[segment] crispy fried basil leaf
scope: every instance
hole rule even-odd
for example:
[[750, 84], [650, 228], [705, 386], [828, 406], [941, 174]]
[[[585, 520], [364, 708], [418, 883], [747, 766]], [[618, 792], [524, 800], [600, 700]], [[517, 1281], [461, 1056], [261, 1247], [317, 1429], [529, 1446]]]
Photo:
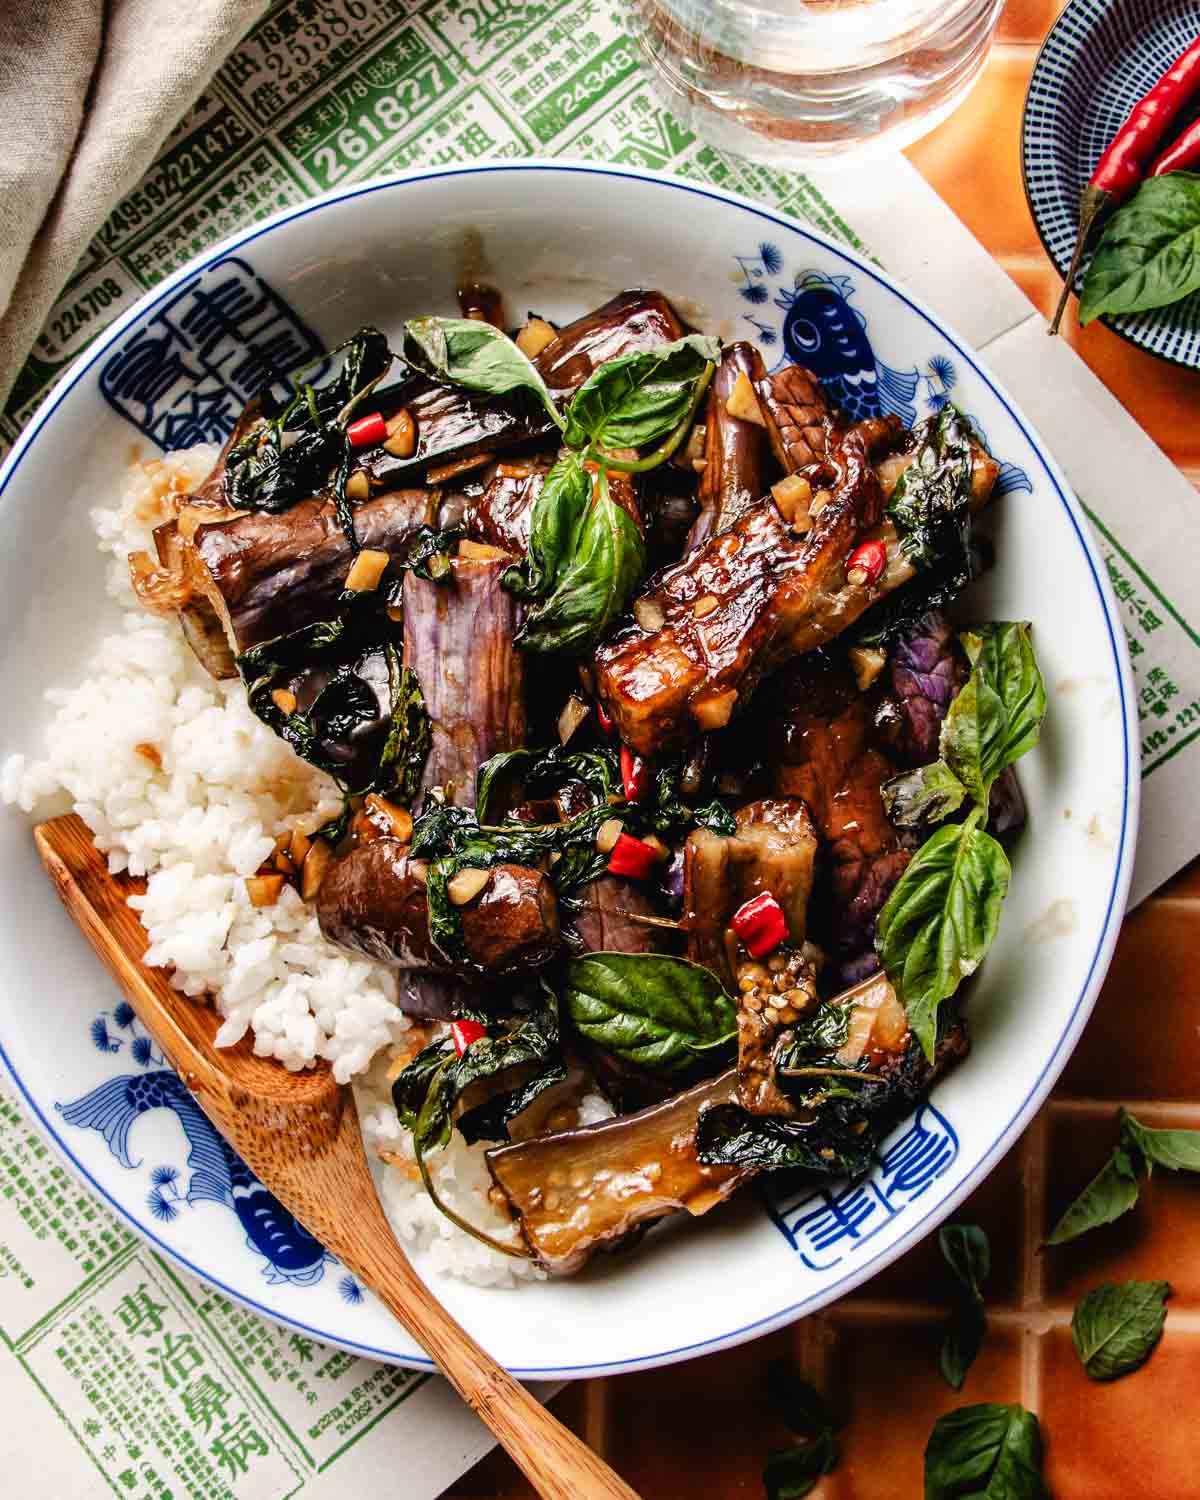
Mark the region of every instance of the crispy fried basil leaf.
[[1073, 1343], [1088, 1375], [1096, 1381], [1113, 1380], [1138, 1368], [1149, 1356], [1162, 1334], [1166, 1315], [1165, 1302], [1172, 1292], [1167, 1281], [1130, 1281], [1119, 1284], [1105, 1283], [1085, 1295], [1075, 1307], [1071, 1325]]
[[[637, 526], [628, 513], [612, 499], [606, 472], [601, 468], [592, 490], [589, 474], [582, 470], [589, 501], [576, 513], [578, 482], [571, 481], [569, 505], [576, 518], [568, 537], [560, 533], [558, 521], [554, 522], [553, 546], [547, 550], [553, 559], [553, 570], [540, 574], [538, 601], [530, 609], [514, 639], [529, 652], [582, 654], [599, 640], [613, 620], [623, 611], [645, 567], [645, 543]], [[534, 556], [534, 537], [531, 531], [530, 557]], [[539, 512], [535, 510], [532, 526], [537, 526]], [[574, 461], [569, 457], [559, 462], [570, 466]], [[515, 569], [505, 575], [506, 582]]]
[[1102, 314], [1117, 315], [1148, 310], [1176, 303], [1200, 288], [1200, 175], [1182, 171], [1146, 178], [1132, 199], [1117, 210], [1107, 226], [1086, 273], [1079, 305], [1079, 321], [1083, 326]]
[[390, 728], [380, 759], [380, 784], [394, 790], [396, 796], [405, 803], [411, 802], [419, 788], [422, 771], [432, 743], [431, 723], [417, 674], [410, 668], [402, 668], [393, 687]]
[[323, 385], [297, 384], [291, 399], [280, 405], [270, 403], [270, 415], [262, 424], [254, 426], [227, 456], [224, 483], [226, 498], [232, 507], [279, 513], [322, 490], [343, 455], [345, 426], [350, 419], [352, 405], [388, 371], [393, 357], [383, 333], [367, 326], [333, 353], [346, 352], [339, 372]]
[[866, 1131], [857, 1136], [847, 1132], [836, 1145], [831, 1143], [828, 1130], [820, 1128], [819, 1122], [805, 1124], [777, 1117], [751, 1115], [735, 1103], [711, 1105], [701, 1112], [696, 1134], [697, 1159], [708, 1165], [725, 1165], [768, 1170], [796, 1169], [813, 1178], [860, 1178], [870, 1170], [876, 1158], [876, 1139]]
[[931, 1062], [936, 1044], [937, 1013], [941, 1003], [955, 993], [962, 979], [975, 971], [994, 939], [1010, 876], [1010, 862], [998, 842], [978, 826], [983, 810], [976, 807], [963, 824], [942, 826], [915, 854], [880, 912], [877, 924], [877, 944], [881, 962], [904, 1005], [909, 1024]]
[[541, 1093], [565, 1077], [565, 1065], [560, 1048], [557, 1021], [548, 1009], [518, 1018], [515, 1022], [486, 1022], [488, 1033], [456, 1057], [453, 1042], [448, 1037], [422, 1050], [405, 1068], [393, 1083], [393, 1100], [401, 1125], [420, 1134], [419, 1145], [424, 1152], [446, 1144], [455, 1125], [469, 1145], [481, 1140], [507, 1141], [508, 1124]]
[[564, 425], [546, 385], [538, 370], [509, 337], [488, 323], [472, 319], [429, 317], [410, 320], [405, 324], [405, 353], [414, 365], [436, 381], [486, 395], [502, 396], [517, 391], [531, 392], [557, 426]]
[[583, 782], [599, 801], [620, 793], [621, 781], [616, 752], [606, 748], [583, 751], [570, 751], [564, 746], [553, 746], [542, 749], [522, 749], [498, 753], [480, 766], [477, 779], [476, 816], [480, 824], [488, 824], [495, 809], [494, 804], [498, 790], [511, 778], [521, 781], [526, 796], [549, 795], [572, 782]]
[[925, 1449], [924, 1500], [1050, 1500], [1042, 1475], [1043, 1450], [1038, 1418], [1018, 1404], [983, 1403], [954, 1410], [937, 1419]]
[[667, 436], [692, 416], [698, 385], [720, 359], [720, 342], [716, 338], [693, 334], [671, 343], [611, 360], [597, 367], [576, 393], [568, 408], [564, 440], [568, 446], [582, 450], [591, 445], [600, 449], [640, 448]]
[[736, 1006], [712, 971], [682, 959], [662, 955], [595, 952], [569, 961], [564, 972], [562, 1001], [566, 1015], [585, 1037], [623, 1060], [654, 1072], [670, 1074], [690, 1069], [699, 1057], [732, 1045], [736, 1036]]
[[949, 403], [914, 430], [915, 448], [913, 460], [902, 474], [894, 490], [886, 512], [895, 525], [903, 552], [919, 569], [947, 568], [964, 583], [971, 578], [971, 489], [972, 457], [969, 426], [966, 419]]

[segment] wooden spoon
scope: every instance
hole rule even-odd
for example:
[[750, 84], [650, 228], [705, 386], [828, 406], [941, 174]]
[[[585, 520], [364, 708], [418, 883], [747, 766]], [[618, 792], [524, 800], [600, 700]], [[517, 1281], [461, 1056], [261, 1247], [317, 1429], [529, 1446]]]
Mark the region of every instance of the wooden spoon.
[[411, 1265], [384, 1217], [368, 1166], [352, 1094], [336, 1083], [327, 1064], [294, 1074], [272, 1060], [255, 1057], [247, 1042], [219, 1050], [213, 1043], [219, 1020], [213, 1008], [189, 1000], [171, 987], [162, 970], [141, 963], [149, 941], [127, 899], [142, 883], [111, 876], [83, 821], [74, 815], [45, 822], [34, 830], [38, 850], [64, 904], [135, 1009], [141, 1021], [213, 1123], [261, 1181], [309, 1231], [373, 1291], [444, 1372], [461, 1396], [489, 1427], [545, 1500], [639, 1500], [634, 1491], [470, 1338], [430, 1292]]

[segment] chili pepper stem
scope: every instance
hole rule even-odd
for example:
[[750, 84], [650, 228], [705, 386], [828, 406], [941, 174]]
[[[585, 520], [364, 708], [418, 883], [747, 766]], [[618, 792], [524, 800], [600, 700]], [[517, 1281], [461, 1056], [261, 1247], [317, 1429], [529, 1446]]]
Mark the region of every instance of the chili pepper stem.
[[1102, 215], [1113, 201], [1113, 195], [1102, 189], [1089, 186], [1081, 193], [1079, 227], [1072, 257], [1063, 286], [1061, 295], [1048, 331], [1052, 337], [1057, 333], [1093, 230]]

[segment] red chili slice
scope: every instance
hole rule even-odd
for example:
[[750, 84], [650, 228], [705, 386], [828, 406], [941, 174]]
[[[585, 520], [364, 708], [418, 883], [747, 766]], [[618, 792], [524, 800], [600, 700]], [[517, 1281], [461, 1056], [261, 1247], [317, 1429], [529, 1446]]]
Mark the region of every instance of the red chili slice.
[[596, 707], [598, 722], [603, 732], [607, 735], [612, 735], [614, 728], [614, 722], [611, 716], [607, 711], [603, 703], [597, 702]]
[[457, 1057], [461, 1058], [467, 1049], [474, 1043], [487, 1035], [486, 1027], [477, 1022], [465, 1019], [452, 1022], [451, 1027], [451, 1035]]
[[609, 856], [608, 869], [612, 873], [636, 879], [646, 879], [654, 869], [658, 861], [657, 851], [636, 837], [621, 832]]
[[355, 449], [383, 442], [387, 435], [386, 423], [381, 413], [373, 412], [351, 423], [345, 433], [350, 446]]
[[787, 926], [782, 908], [771, 893], [763, 892], [744, 903], [732, 916], [731, 925], [739, 938], [753, 957], [762, 958], [787, 938]]

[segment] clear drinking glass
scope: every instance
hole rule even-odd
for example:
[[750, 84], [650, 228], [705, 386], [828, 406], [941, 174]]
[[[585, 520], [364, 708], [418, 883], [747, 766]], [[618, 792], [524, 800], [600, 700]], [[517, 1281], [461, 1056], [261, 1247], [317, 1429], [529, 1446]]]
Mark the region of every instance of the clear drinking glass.
[[1004, 0], [764, 0], [758, 5], [735, 0], [633, 0], [643, 48], [674, 113], [715, 144], [758, 159], [804, 163], [870, 145], [904, 146], [931, 129], [959, 103], [982, 69]]

